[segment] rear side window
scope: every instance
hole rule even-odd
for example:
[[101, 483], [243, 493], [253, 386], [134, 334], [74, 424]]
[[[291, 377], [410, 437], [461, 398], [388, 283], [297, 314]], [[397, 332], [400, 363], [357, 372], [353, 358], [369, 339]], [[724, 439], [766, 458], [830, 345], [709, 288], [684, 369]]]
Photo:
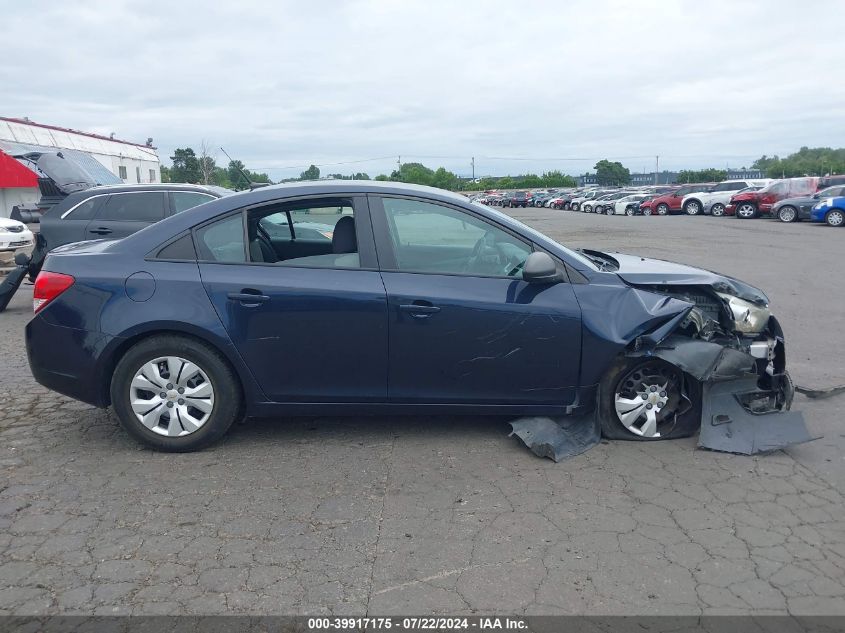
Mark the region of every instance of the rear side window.
[[192, 261], [196, 259], [196, 255], [192, 237], [190, 233], [172, 242], [160, 250], [157, 255], [157, 259], [176, 260], [188, 260]]
[[239, 213], [222, 219], [197, 229], [195, 242], [199, 258], [204, 261], [227, 263], [240, 263], [246, 261], [244, 231], [242, 214]]
[[112, 194], [101, 209], [97, 219], [104, 220], [151, 222], [155, 222], [164, 218], [164, 192], [138, 192], [135, 193]]
[[170, 192], [172, 210], [174, 214], [194, 207], [214, 199], [214, 197], [204, 193], [184, 191], [186, 192]]
[[77, 206], [65, 216], [67, 219], [80, 220], [87, 220], [92, 218], [96, 210], [99, 203], [102, 202], [102, 198], [98, 197], [92, 197]]

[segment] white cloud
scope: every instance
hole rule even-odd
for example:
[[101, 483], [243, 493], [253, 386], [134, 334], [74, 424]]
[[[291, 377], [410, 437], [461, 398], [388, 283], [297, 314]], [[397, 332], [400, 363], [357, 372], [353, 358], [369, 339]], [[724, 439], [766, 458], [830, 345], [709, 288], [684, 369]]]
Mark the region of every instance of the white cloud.
[[[840, 0], [820, 0], [802, 8], [789, 0], [684, 2], [601, 0], [562, 2], [523, 1], [367, 0], [304, 3], [291, 1], [230, 3], [94, 1], [32, 4], [0, 0], [5, 50], [0, 76], [2, 114], [142, 140], [152, 135], [165, 160], [173, 149], [211, 139], [254, 168], [273, 168], [274, 178], [296, 173], [277, 168], [395, 155], [420, 161], [468, 173], [470, 156], [476, 156], [477, 173], [502, 173], [558, 168], [575, 173], [589, 169], [594, 161], [496, 160], [491, 158], [619, 158], [634, 171], [651, 165], [657, 153], [664, 167], [744, 165], [763, 153], [788, 153], [803, 145], [845, 146], [845, 85], [836, 53], [845, 7]], [[392, 169], [395, 158], [338, 168], [376, 173]]]

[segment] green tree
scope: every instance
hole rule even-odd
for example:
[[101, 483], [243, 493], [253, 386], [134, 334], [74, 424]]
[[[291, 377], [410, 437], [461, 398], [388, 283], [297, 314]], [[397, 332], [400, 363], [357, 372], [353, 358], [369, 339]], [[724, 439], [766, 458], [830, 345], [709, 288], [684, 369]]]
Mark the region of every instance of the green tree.
[[801, 147], [799, 151], [782, 158], [777, 156], [769, 157], [765, 155], [753, 163], [753, 167], [764, 171], [767, 177], [773, 178], [807, 176], [821, 176], [845, 173], [845, 147], [836, 149], [824, 147], [815, 148]]
[[300, 180], [318, 180], [320, 177], [320, 169], [316, 166], [312, 164], [305, 171], [301, 172], [300, 176]]
[[680, 183], [690, 183], [713, 182], [719, 182], [727, 179], [727, 174], [726, 170], [712, 168], [700, 170], [683, 170], [679, 172], [675, 182]]
[[189, 183], [198, 183], [201, 177], [199, 161], [193, 149], [189, 147], [184, 149], [178, 148], [174, 151], [174, 155], [170, 157], [172, 164], [169, 174], [170, 182]]
[[626, 185], [630, 183], [630, 171], [619, 162], [612, 162], [605, 159], [600, 161], [594, 166], [597, 182], [601, 185]]
[[171, 169], [166, 166], [160, 165], [161, 182], [166, 183], [172, 182], [171, 175]]
[[249, 188], [249, 184], [244, 177], [242, 170], [245, 171], [243, 163], [239, 160], [233, 160], [228, 163], [227, 174], [229, 183], [231, 188], [237, 191], [243, 190]]

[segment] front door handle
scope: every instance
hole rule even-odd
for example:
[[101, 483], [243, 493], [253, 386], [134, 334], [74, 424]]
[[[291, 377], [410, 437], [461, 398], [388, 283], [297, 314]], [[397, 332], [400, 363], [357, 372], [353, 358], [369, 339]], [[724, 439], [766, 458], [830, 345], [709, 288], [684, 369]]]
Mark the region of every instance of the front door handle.
[[425, 303], [421, 303], [403, 304], [399, 305], [399, 311], [408, 313], [415, 318], [426, 318], [440, 311], [440, 308], [427, 302]]
[[232, 292], [227, 294], [228, 300], [237, 301], [243, 305], [249, 307], [255, 307], [270, 300], [270, 297], [257, 291], [249, 292], [246, 291], [242, 292]]
[[95, 229], [90, 229], [89, 232], [100, 235], [107, 235], [112, 233], [113, 231], [110, 229], [106, 227], [98, 227]]

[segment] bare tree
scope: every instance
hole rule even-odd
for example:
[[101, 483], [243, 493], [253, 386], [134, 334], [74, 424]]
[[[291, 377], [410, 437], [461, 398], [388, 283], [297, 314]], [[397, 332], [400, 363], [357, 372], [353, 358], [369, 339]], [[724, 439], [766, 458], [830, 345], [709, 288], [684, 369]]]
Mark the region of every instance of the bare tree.
[[203, 139], [201, 143], [199, 160], [200, 166], [200, 171], [203, 184], [207, 185], [211, 183], [216, 165], [216, 152], [212, 153], [213, 143]]

